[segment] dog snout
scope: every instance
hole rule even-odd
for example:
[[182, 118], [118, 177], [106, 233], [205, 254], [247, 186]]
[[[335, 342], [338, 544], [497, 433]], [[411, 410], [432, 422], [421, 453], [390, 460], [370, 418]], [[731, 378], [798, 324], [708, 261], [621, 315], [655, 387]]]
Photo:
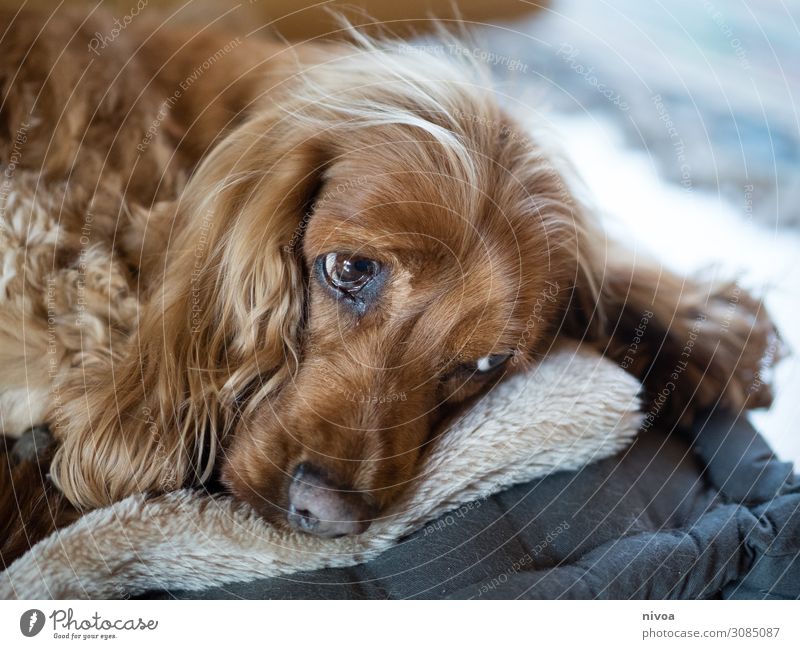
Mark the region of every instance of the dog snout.
[[319, 536], [329, 538], [347, 535], [355, 535], [363, 532], [370, 526], [371, 508], [361, 494], [339, 488], [321, 469], [310, 463], [302, 463], [295, 470], [289, 489], [288, 523], [295, 529]]

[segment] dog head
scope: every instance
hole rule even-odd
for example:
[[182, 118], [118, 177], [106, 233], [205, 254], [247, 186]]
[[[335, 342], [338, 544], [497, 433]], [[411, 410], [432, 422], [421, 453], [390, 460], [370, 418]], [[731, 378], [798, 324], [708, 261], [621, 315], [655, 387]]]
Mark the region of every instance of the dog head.
[[578, 297], [587, 310], [593, 306], [591, 274], [587, 272], [587, 225], [550, 158], [500, 106], [484, 75], [469, 60], [451, 61], [443, 52], [413, 50], [356, 36], [357, 44], [326, 51], [320, 63], [308, 64], [253, 110], [251, 117], [220, 142], [196, 170], [168, 219], [152, 217], [142, 249], [163, 249], [163, 262], [143, 266], [141, 281], [150, 288], [133, 339], [108, 362], [82, 368], [80, 380], [64, 394], [64, 428], [52, 475], [73, 503], [97, 506], [143, 490], [168, 491], [184, 484], [202, 482], [217, 471], [230, 491], [274, 522], [327, 536], [360, 532], [413, 484], [427, 449], [450, 411], [544, 354]]
[[576, 240], [574, 206], [559, 176], [520, 127], [505, 114], [477, 74], [431, 56], [390, 53], [363, 47], [306, 74], [278, 110], [264, 110], [224, 144], [197, 178], [216, 183], [196, 191], [202, 197], [218, 186], [217, 204], [223, 204], [225, 225], [210, 245], [225, 246], [213, 261], [215, 294], [208, 303], [237, 299], [199, 332], [220, 337], [220, 329], [251, 335], [235, 346], [256, 362], [243, 374], [250, 382], [240, 400], [243, 412], [222, 453], [222, 478], [231, 491], [273, 520], [325, 536], [359, 532], [412, 482], [438, 423], [452, 407], [486, 390], [506, 373], [520, 370], [545, 350], [580, 270], [575, 258], [563, 253]]

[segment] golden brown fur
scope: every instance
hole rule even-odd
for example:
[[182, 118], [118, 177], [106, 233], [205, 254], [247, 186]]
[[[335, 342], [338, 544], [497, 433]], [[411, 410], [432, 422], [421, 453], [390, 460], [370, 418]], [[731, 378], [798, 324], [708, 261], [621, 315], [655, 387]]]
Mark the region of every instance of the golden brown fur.
[[[16, 240], [3, 246], [37, 251], [19, 257], [17, 278], [6, 282], [5, 305], [0, 314], [0, 355], [5, 367], [0, 396], [34, 394], [43, 406], [2, 425], [8, 435], [46, 421], [59, 442], [51, 474], [68, 499], [82, 508], [100, 506], [139, 491], [164, 491], [205, 481], [218, 472], [227, 488], [276, 521], [283, 521], [289, 477], [302, 462], [320, 464], [345, 489], [364, 493], [377, 513], [413, 480], [420, 456], [443, 414], [504, 375], [532, 366], [560, 336], [586, 338], [644, 380], [652, 395], [651, 420], [673, 422], [715, 405], [738, 409], [769, 404], [769, 386], [760, 373], [776, 334], [760, 303], [734, 285], [713, 286], [675, 275], [653, 263], [633, 264], [622, 249], [607, 242], [591, 214], [576, 201], [551, 155], [486, 91], [483, 73], [470, 64], [351, 34], [352, 43], [291, 48], [226, 33], [136, 23], [95, 59], [85, 46], [98, 24], [97, 16], [53, 20], [39, 39], [33, 27], [6, 32], [2, 68], [4, 147], [10, 152], [21, 127], [26, 140], [13, 176], [14, 200], [27, 201], [22, 224], [41, 212], [43, 241]], [[378, 259], [388, 271], [378, 297], [359, 314], [333, 297], [318, 275], [317, 259], [334, 250]], [[163, 102], [199, 64], [234, 43], [179, 99], [142, 147]], [[477, 377], [473, 364], [489, 354], [512, 354], [502, 371]], [[12, 19], [39, 22], [36, 15]]]

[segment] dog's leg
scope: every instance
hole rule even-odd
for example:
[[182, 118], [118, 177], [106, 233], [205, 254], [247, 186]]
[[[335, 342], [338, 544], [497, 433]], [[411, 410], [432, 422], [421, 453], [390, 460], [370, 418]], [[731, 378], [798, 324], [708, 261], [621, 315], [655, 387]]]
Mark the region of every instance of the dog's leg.
[[602, 351], [644, 382], [649, 403], [646, 407], [651, 426], [654, 420], [689, 423], [698, 410], [721, 406], [735, 411], [768, 406], [772, 399], [768, 370], [783, 354], [781, 340], [762, 302], [754, 297], [734, 282], [704, 281], [683, 277], [655, 264], [634, 264], [617, 258], [596, 271], [599, 310], [593, 316], [593, 332]]

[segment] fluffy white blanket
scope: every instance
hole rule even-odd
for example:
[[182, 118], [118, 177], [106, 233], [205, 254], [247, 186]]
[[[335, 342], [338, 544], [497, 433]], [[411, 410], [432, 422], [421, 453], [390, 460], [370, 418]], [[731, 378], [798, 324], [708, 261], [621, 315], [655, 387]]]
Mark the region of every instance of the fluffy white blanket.
[[248, 508], [227, 498], [213, 498], [194, 491], [180, 491], [149, 501], [139, 495], [91, 513], [36, 545], [0, 575], [0, 598], [113, 598], [138, 594], [151, 589], [200, 589], [227, 583], [334, 566], [351, 566], [371, 559], [429, 521], [462, 504], [488, 496], [511, 485], [560, 470], [573, 470], [622, 450], [630, 441], [640, 425], [638, 381], [588, 348], [565, 347], [553, 353], [534, 370], [501, 383], [461, 417], [441, 436], [428, 456], [418, 486], [397, 503], [362, 536], [324, 539], [272, 528]]

